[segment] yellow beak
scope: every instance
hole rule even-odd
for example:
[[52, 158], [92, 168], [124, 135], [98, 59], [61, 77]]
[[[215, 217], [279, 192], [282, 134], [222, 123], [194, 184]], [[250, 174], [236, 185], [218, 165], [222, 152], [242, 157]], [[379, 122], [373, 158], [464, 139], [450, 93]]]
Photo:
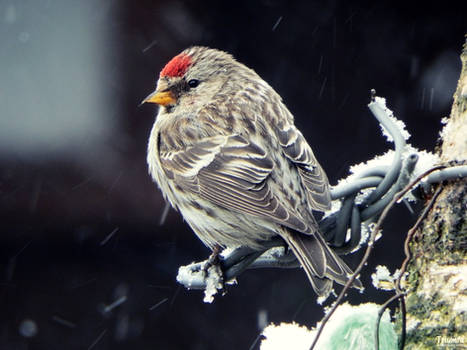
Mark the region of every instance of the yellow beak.
[[141, 104], [148, 103], [155, 103], [160, 105], [165, 106], [176, 103], [176, 99], [172, 92], [168, 91], [161, 92], [155, 91], [154, 91], [141, 102]]

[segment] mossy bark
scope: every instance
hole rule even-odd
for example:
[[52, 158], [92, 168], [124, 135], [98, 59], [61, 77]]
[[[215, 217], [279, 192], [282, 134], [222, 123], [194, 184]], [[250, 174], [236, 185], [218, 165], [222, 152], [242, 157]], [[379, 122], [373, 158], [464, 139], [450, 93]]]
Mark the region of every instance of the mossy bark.
[[[443, 188], [432, 209], [417, 232], [411, 245], [412, 258], [407, 269], [408, 275], [405, 285], [408, 294], [406, 299], [407, 311], [407, 336], [405, 349], [458, 349], [467, 348], [467, 214], [467, 178], [442, 184]], [[442, 144], [439, 151], [444, 162], [467, 160], [467, 41], [461, 55], [462, 69], [449, 119], [442, 133]]]

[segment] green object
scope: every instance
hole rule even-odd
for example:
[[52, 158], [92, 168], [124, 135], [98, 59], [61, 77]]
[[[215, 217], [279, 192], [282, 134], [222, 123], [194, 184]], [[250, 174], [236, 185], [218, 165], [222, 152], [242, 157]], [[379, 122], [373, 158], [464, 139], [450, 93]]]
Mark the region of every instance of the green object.
[[[345, 303], [338, 307], [334, 314], [326, 325], [318, 343], [318, 349], [334, 349], [338, 350], [357, 349], [375, 349], [375, 329], [378, 312], [381, 306], [373, 303], [368, 303], [355, 306]], [[395, 332], [393, 323], [390, 320], [389, 312], [387, 309], [380, 321], [379, 331], [379, 350], [397, 350], [397, 336]]]

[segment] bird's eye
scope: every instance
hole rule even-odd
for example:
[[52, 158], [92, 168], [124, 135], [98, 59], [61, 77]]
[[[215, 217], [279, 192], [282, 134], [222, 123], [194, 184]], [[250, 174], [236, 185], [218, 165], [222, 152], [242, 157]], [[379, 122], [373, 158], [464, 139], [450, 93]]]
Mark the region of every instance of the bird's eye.
[[196, 79], [192, 79], [188, 81], [188, 85], [190, 88], [194, 88], [198, 86], [200, 83], [200, 81]]

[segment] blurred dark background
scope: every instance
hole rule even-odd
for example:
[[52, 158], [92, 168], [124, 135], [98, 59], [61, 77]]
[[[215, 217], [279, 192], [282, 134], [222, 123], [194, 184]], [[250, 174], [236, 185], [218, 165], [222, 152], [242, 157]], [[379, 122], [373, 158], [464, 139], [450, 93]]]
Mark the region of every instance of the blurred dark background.
[[[157, 224], [164, 205], [160, 194], [146, 172], [146, 142], [157, 110], [152, 106], [137, 105], [154, 88], [160, 69], [171, 57], [190, 45], [200, 44], [226, 50], [255, 70], [279, 92], [296, 118], [296, 123], [308, 139], [333, 184], [348, 173], [348, 166], [368, 159], [392, 146], [386, 142], [366, 107], [371, 87], [376, 89], [412, 133], [411, 144], [433, 151], [441, 127], [440, 118], [448, 116], [460, 69], [459, 55], [467, 28], [465, 3], [446, 2], [431, 6], [406, 2], [304, 1], [100, 1], [42, 0], [27, 2], [1, 0], [0, 5], [0, 191], [1, 228], [0, 241], [0, 349], [250, 349], [260, 331], [258, 321], [266, 315], [268, 322], [294, 321], [311, 327], [324, 315], [301, 270], [270, 270], [248, 271], [239, 278], [239, 284], [210, 304], [203, 304], [201, 291], [186, 291], [174, 282], [178, 266], [205, 259], [209, 253], [173, 210], [162, 227]], [[403, 260], [402, 246], [405, 234], [415, 219], [402, 207], [392, 212], [362, 278], [367, 288], [365, 293], [349, 292], [351, 302], [384, 302], [391, 294], [373, 289], [369, 277], [378, 263], [397, 269]], [[361, 256], [361, 251], [345, 258], [355, 268]]]

